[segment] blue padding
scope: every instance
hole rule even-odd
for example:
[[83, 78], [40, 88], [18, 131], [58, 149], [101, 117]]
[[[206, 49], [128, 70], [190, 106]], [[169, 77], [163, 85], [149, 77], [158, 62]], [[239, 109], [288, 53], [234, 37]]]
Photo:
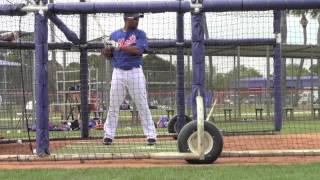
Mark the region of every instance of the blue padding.
[[59, 19], [56, 15], [52, 15], [48, 17], [50, 18], [49, 19], [64, 33], [67, 39], [75, 44], [78, 44], [79, 43], [79, 39], [76, 33], [72, 31], [65, 25], [61, 19]]
[[91, 2], [91, 3], [87, 2], [83, 3], [61, 3], [49, 4], [49, 11], [53, 13], [65, 14], [84, 13], [112, 13], [135, 12], [142, 12], [140, 13], [147, 12], [157, 13], [164, 12], [186, 12], [190, 10], [190, 3], [186, 1], [140, 1], [136, 2], [129, 1], [125, 2], [111, 2], [95, 3]]
[[[37, 155], [44, 155], [49, 153], [49, 107], [48, 84], [48, 34], [47, 17], [41, 15], [37, 13], [35, 16], [35, 49], [36, 77], [36, 135]], [[42, 1], [45, 5], [48, 2], [45, 0]]]
[[212, 12], [233, 11], [249, 11], [270, 10], [275, 10], [296, 9], [313, 9], [320, 8], [320, 1], [318, 0], [203, 0], [203, 7], [204, 7], [203, 11], [208, 12]]
[[[192, 65], [193, 69], [192, 76], [192, 92], [191, 99], [193, 115], [193, 120], [197, 119], [196, 97], [199, 91], [202, 97], [205, 97], [205, 92], [204, 88], [205, 82], [205, 60], [204, 53], [205, 55], [204, 37], [203, 20], [203, 16], [200, 12], [200, 14], [192, 14], [192, 18], [191, 16], [192, 22]], [[204, 110], [204, 117], [205, 115], [206, 114]]]
[[0, 5], [0, 15], [8, 15], [12, 16], [17, 15], [22, 16], [28, 14], [25, 12], [20, 10], [26, 5], [24, 4], [2, 4], [4, 5]]

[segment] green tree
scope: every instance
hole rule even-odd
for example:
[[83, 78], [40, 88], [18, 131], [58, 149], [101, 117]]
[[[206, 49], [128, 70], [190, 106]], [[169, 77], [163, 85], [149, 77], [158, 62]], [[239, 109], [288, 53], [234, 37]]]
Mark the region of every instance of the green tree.
[[92, 69], [96, 70], [98, 73], [98, 81], [101, 82], [106, 81], [106, 63], [109, 61], [107, 60], [99, 54], [100, 55], [95, 54], [91, 54], [88, 58], [89, 68]]
[[78, 62], [73, 62], [68, 64], [66, 69], [69, 70], [80, 70], [80, 63]]
[[237, 67], [232, 70], [229, 72], [228, 73], [228, 77], [234, 77], [234, 76], [239, 74], [239, 70], [240, 72], [240, 77], [239, 77], [240, 79], [244, 78], [255, 77], [262, 77], [262, 74], [257, 71], [257, 70], [253, 68], [245, 67], [244, 65], [240, 65], [240, 68]]
[[[17, 50], [1, 50], [0, 53], [2, 55], [2, 59], [7, 60], [5, 61], [16, 62], [22, 64], [23, 64], [23, 76], [25, 84], [24, 84], [26, 92], [27, 91], [31, 91], [32, 89], [32, 79], [33, 59], [33, 54], [31, 51], [27, 51], [21, 50], [23, 51]], [[20, 89], [22, 86], [21, 66], [16, 66], [14, 67], [7, 67], [7, 88], [10, 89]]]
[[143, 57], [143, 68], [144, 70], [161, 71], [170, 71], [170, 68], [173, 71], [177, 70], [176, 69], [174, 65], [169, 63], [169, 61], [162, 58], [158, 56], [153, 54], [150, 54]]
[[59, 71], [63, 70], [63, 69], [62, 65], [57, 62], [58, 61], [52, 60], [50, 61], [48, 61], [48, 76], [49, 74], [48, 79], [49, 77], [48, 88], [49, 92], [55, 92], [57, 90], [56, 87], [56, 80], [57, 82], [56, 76], [56, 72]]
[[320, 9], [313, 9], [312, 11], [311, 9], [310, 15], [311, 13], [311, 17], [317, 19], [318, 23], [318, 27], [317, 38], [317, 44], [320, 45]]
[[[320, 45], [320, 9], [314, 9], [311, 13], [312, 18], [317, 18], [318, 24], [317, 40], [317, 45]], [[320, 72], [320, 61], [318, 58], [317, 63], [316, 65], [312, 65], [317, 67], [313, 68], [315, 67], [312, 67], [310, 69], [311, 72], [319, 74]], [[320, 97], [320, 91], [318, 88], [318, 97]]]
[[[158, 56], [153, 54], [150, 54], [143, 57], [143, 67], [145, 75], [149, 83], [150, 82], [173, 82], [175, 81], [176, 73], [176, 67], [167, 60], [164, 59]], [[150, 84], [149, 86], [148, 85], [149, 89], [151, 88]], [[154, 85], [155, 89], [157, 86], [158, 85]]]
[[216, 79], [214, 85], [215, 89], [218, 90], [222, 90], [226, 88], [230, 88], [231, 82], [235, 82], [237, 79], [237, 75], [239, 74], [239, 70], [240, 70], [240, 74], [239, 79], [247, 78], [252, 77], [262, 77], [262, 74], [255, 69], [254, 68], [246, 67], [243, 65], [241, 65], [240, 68], [237, 67], [226, 73], [218, 73], [215, 78]]
[[[304, 36], [303, 44], [306, 45], [307, 43], [307, 30], [308, 20], [306, 15], [308, 12], [308, 10], [295, 10], [291, 11], [292, 14], [297, 16], [301, 16], [301, 18], [300, 23], [303, 29], [303, 38]], [[298, 68], [298, 72], [296, 76], [297, 77], [296, 86], [297, 89], [300, 89], [301, 83], [301, 79], [300, 81], [302, 74], [304, 62], [304, 58], [301, 58], [300, 64]], [[295, 103], [293, 104], [297, 104], [299, 97], [298, 91], [295, 96]]]
[[227, 74], [221, 73], [217, 73], [215, 77], [214, 84], [214, 89], [219, 91], [220, 90], [224, 90], [225, 88], [229, 88], [229, 82], [232, 80], [228, 79], [228, 78]]
[[311, 73], [307, 70], [309, 69], [303, 68], [302, 69], [301, 74], [299, 71], [299, 65], [297, 64], [290, 64], [286, 66], [287, 76], [296, 77], [300, 75], [303, 76], [308, 75]]
[[[311, 17], [314, 18], [318, 17], [320, 13], [319, 9], [314, 9], [310, 10], [295, 10], [291, 11], [292, 14], [297, 16], [301, 16], [301, 18], [300, 23], [303, 29], [304, 44], [307, 44], [307, 27], [308, 23], [307, 14], [310, 13]], [[298, 70], [296, 86], [297, 90], [301, 88], [301, 79], [303, 68], [304, 62], [304, 58], [301, 58], [300, 64]], [[319, 24], [318, 35], [318, 45], [320, 42], [320, 19], [318, 19]], [[298, 92], [295, 96], [295, 99], [294, 103], [296, 106], [299, 98], [299, 96]], [[320, 92], [319, 93], [320, 95]]]
[[309, 69], [311, 73], [316, 74], [320, 74], [320, 63], [319, 62], [320, 60], [319, 60], [316, 62], [318, 63], [311, 66], [310, 67]]

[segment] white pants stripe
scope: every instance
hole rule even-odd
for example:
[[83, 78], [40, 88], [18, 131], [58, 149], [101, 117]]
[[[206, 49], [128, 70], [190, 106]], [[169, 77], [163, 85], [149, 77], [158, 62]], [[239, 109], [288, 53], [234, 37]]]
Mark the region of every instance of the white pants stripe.
[[104, 125], [105, 137], [113, 139], [116, 134], [116, 130], [118, 122], [119, 114], [119, 108], [123, 101], [125, 97], [126, 93], [126, 88], [127, 88], [132, 98], [136, 105], [140, 117], [143, 130], [144, 134], [149, 138], [156, 139], [156, 132], [154, 124], [148, 104], [147, 97], [145, 76], [144, 76], [142, 68], [135, 68], [131, 70], [127, 70], [127, 71], [116, 68], [114, 68], [112, 75], [111, 87], [110, 92], [110, 104], [108, 113], [106, 121]]

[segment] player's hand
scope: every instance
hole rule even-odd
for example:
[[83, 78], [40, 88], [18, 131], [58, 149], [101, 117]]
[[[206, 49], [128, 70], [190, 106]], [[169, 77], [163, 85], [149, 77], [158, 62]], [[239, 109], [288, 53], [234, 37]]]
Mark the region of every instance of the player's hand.
[[124, 46], [125, 48], [125, 44], [123, 43], [119, 43], [115, 41], [111, 40], [110, 41], [106, 41], [105, 46], [106, 47], [111, 47], [115, 49], [115, 50], [119, 50], [123, 48]]
[[110, 45], [109, 47], [106, 47], [101, 50], [101, 54], [105, 57], [109, 59], [111, 59], [113, 51], [113, 49]]

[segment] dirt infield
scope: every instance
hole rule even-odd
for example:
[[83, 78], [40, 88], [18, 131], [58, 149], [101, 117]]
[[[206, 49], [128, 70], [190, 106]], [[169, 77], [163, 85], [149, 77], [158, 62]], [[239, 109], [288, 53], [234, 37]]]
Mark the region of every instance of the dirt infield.
[[279, 134], [275, 135], [256, 135], [234, 136], [229, 136], [224, 137], [224, 150], [237, 150], [241, 151], [250, 150], [282, 150], [287, 149], [291, 150], [296, 149], [294, 150], [303, 149], [320, 149], [320, 134], [315, 133], [313, 134], [289, 134], [283, 135]]
[[[265, 150], [288, 150], [311, 149], [320, 149], [320, 134], [305, 134], [283, 135], [277, 134], [279, 135], [256, 135], [234, 136], [230, 136], [224, 137], [224, 151]], [[54, 161], [32, 162], [0, 162], [0, 169], [25, 168], [74, 168], [111, 167], [150, 167], [185, 166], [190, 165], [183, 160], [153, 160], [147, 159], [145, 160], [108, 160], [64, 161]], [[238, 157], [234, 158], [228, 157], [220, 158], [213, 164], [217, 165], [262, 164], [288, 164], [320, 162], [320, 156], [296, 156], [294, 157]], [[12, 143], [10, 144], [0, 144], [0, 155], [9, 154], [31, 154], [30, 148], [28, 143]], [[50, 141], [50, 148], [53, 152], [73, 143], [79, 143], [79, 140], [66, 141]], [[97, 143], [101, 140], [94, 139], [88, 141]], [[162, 138], [158, 141], [167, 141], [169, 138]], [[137, 141], [141, 141], [144, 139], [137, 139]], [[126, 142], [126, 139], [120, 140]], [[34, 148], [34, 143], [32, 143], [32, 144]]]
[[[16, 154], [27, 155], [31, 155], [32, 153], [32, 151], [28, 142], [21, 143], [23, 144], [16, 143], [0, 144], [0, 155]], [[69, 144], [72, 144], [72, 141], [52, 141], [54, 142], [50, 142], [51, 150], [54, 151], [63, 147]], [[31, 142], [33, 150], [36, 147], [35, 142]]]

